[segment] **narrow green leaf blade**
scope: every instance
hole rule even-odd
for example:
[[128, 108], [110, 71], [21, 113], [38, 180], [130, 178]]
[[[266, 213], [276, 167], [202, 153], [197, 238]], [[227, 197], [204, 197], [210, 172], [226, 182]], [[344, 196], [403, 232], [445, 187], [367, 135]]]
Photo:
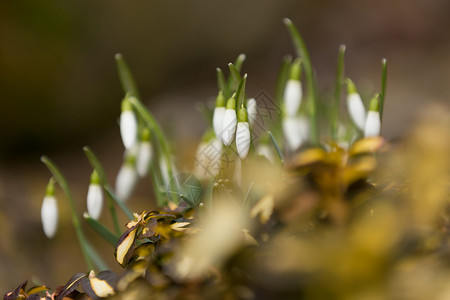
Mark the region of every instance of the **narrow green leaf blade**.
[[93, 230], [99, 234], [103, 239], [109, 243], [114, 247], [115, 247], [118, 241], [118, 237], [116, 236], [104, 226], [101, 223], [89, 216], [89, 214], [85, 212], [83, 215], [84, 218]]
[[338, 55], [338, 59], [336, 73], [335, 85], [334, 98], [334, 102], [331, 108], [331, 135], [333, 140], [336, 141], [337, 139], [337, 135], [339, 119], [339, 112], [341, 96], [341, 92], [344, 79], [344, 66], [346, 46], [344, 45], [340, 45]]
[[134, 78], [128, 65], [121, 54], [117, 53], [115, 56], [116, 64], [119, 76], [124, 92], [129, 94], [130, 96], [134, 96], [140, 98], [140, 96], [138, 90], [137, 85]]

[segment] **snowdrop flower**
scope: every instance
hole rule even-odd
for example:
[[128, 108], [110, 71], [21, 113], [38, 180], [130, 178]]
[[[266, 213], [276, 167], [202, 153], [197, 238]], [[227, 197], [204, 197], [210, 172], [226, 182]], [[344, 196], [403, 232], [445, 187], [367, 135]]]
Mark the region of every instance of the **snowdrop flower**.
[[88, 189], [87, 198], [87, 208], [89, 216], [96, 220], [100, 217], [102, 211], [103, 203], [103, 193], [102, 188], [100, 184], [100, 179], [97, 172], [94, 170], [92, 173], [90, 180], [90, 184]]
[[138, 176], [135, 165], [136, 158], [133, 154], [127, 153], [125, 160], [120, 169], [117, 175], [116, 180], [115, 186], [117, 195], [120, 200], [124, 202], [128, 200], [132, 193], [135, 187], [138, 180]]
[[57, 229], [58, 219], [58, 209], [56, 199], [54, 193], [54, 180], [55, 179], [51, 178], [47, 186], [46, 191], [45, 197], [44, 197], [41, 209], [41, 219], [44, 233], [49, 239], [54, 237], [56, 233]]
[[251, 140], [248, 119], [248, 117], [246, 109], [242, 106], [239, 111], [238, 115], [239, 115], [237, 126], [236, 135], [236, 146], [238, 154], [241, 159], [245, 159], [249, 151], [250, 143]]
[[149, 170], [151, 161], [153, 156], [153, 151], [152, 146], [150, 142], [150, 130], [147, 128], [145, 128], [142, 133], [142, 138], [138, 145], [136, 161], [136, 166], [137, 172], [140, 177], [145, 177], [147, 174]]
[[347, 81], [347, 108], [351, 118], [353, 122], [359, 129], [359, 130], [364, 131], [365, 124], [366, 120], [366, 111], [363, 103], [359, 94], [356, 89], [356, 87], [351, 80], [347, 78], [346, 83]]
[[223, 94], [220, 90], [216, 99], [216, 104], [213, 115], [213, 129], [215, 134], [217, 138], [221, 139], [222, 135], [222, 131], [223, 121], [226, 109], [225, 106], [225, 99]]
[[307, 119], [298, 115], [297, 117], [285, 117], [282, 121], [282, 126], [284, 134], [288, 147], [290, 151], [294, 151], [298, 149], [304, 141], [306, 141], [309, 137], [309, 124]]
[[258, 112], [257, 111], [257, 104], [255, 99], [254, 98], [250, 98], [249, 100], [248, 98], [247, 105], [248, 121], [251, 128], [255, 124]]
[[224, 145], [229, 146], [232, 142], [236, 131], [237, 121], [236, 111], [235, 109], [236, 101], [234, 97], [228, 99], [226, 109], [223, 120], [222, 127], [222, 140], [224, 144]]
[[133, 147], [137, 139], [138, 125], [136, 116], [133, 110], [130, 102], [128, 97], [125, 97], [122, 102], [121, 110], [122, 110], [120, 117], [120, 130], [121, 136], [125, 149], [129, 149]]
[[256, 153], [257, 155], [265, 157], [270, 163], [274, 164], [275, 162], [275, 153], [273, 152], [273, 148], [268, 144], [269, 140], [267, 135], [266, 135], [261, 138], [260, 138], [258, 146], [256, 148]]
[[381, 121], [379, 111], [379, 95], [377, 95], [371, 100], [370, 104], [370, 108], [369, 111], [367, 115], [367, 118], [364, 130], [364, 136], [367, 137], [378, 136], [380, 135], [381, 127]]
[[[175, 167], [173, 163], [171, 157], [167, 158], [163, 156], [162, 155], [159, 161], [160, 170], [163, 182], [164, 183], [166, 187], [168, 187], [171, 179], [169, 173], [168, 163], [170, 163], [171, 168], [171, 172], [172, 174], [176, 174], [177, 172]], [[169, 161], [169, 162], [167, 161], [168, 159]]]
[[220, 162], [222, 155], [222, 150], [223, 144], [221, 140], [217, 137], [213, 136], [209, 133], [206, 133], [198, 147], [195, 157], [195, 166], [194, 173], [197, 178], [206, 180], [209, 179], [214, 178], [219, 174], [220, 170]]
[[300, 59], [296, 59], [292, 65], [290, 71], [290, 76], [286, 84], [284, 92], [284, 97], [285, 112], [288, 117], [292, 117], [296, 116], [300, 106], [302, 98], [302, 88], [300, 80], [301, 69], [300, 68]]

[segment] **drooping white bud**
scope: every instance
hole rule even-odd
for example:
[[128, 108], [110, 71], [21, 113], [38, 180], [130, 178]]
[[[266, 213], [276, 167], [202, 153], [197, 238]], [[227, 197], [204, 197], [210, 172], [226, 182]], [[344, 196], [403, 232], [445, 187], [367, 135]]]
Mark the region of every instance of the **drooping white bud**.
[[245, 159], [249, 151], [251, 139], [250, 133], [249, 124], [247, 121], [248, 118], [246, 109], [242, 106], [239, 111], [239, 122], [237, 123], [236, 138], [236, 146], [238, 154], [241, 159]]
[[227, 104], [227, 108], [225, 112], [222, 127], [222, 139], [223, 143], [227, 146], [231, 145], [232, 142], [235, 135], [237, 123], [237, 119], [235, 107], [235, 101], [237, 101], [233, 98], [229, 98]]
[[285, 114], [289, 117], [293, 117], [297, 115], [299, 108], [301, 104], [302, 96], [302, 88], [300, 78], [301, 71], [300, 66], [300, 60], [296, 59], [298, 60], [294, 61], [290, 69], [290, 75], [288, 80], [287, 80], [284, 92], [284, 96]]
[[282, 120], [282, 125], [283, 131], [288, 147], [290, 151], [295, 151], [301, 146], [303, 142], [307, 140], [309, 136], [309, 125], [308, 120], [303, 117], [297, 116], [299, 117], [287, 117]]
[[100, 185], [100, 180], [98, 175], [96, 171], [93, 171], [90, 182], [87, 195], [87, 207], [88, 213], [93, 219], [98, 220], [101, 214], [103, 206], [103, 193], [102, 188]]
[[136, 166], [137, 172], [140, 177], [145, 177], [147, 174], [149, 170], [153, 155], [153, 151], [152, 146], [150, 142], [150, 131], [147, 129], [145, 129], [142, 134], [142, 140], [139, 142], [138, 147], [136, 161]]
[[136, 185], [138, 180], [138, 176], [135, 165], [135, 157], [132, 155], [127, 155], [127, 156], [118, 173], [116, 178], [116, 182], [115, 186], [117, 195], [120, 200], [124, 202], [128, 200], [132, 193]]
[[219, 174], [220, 170], [220, 159], [221, 161], [223, 143], [216, 137], [212, 138], [207, 136], [199, 145], [195, 157], [195, 166], [194, 173], [197, 178], [206, 180], [207, 179], [215, 178]]
[[366, 137], [379, 136], [381, 131], [381, 121], [379, 111], [379, 97], [377, 94], [371, 101], [370, 105], [370, 109], [367, 115], [367, 117], [364, 132], [364, 136]]
[[259, 155], [265, 157], [270, 163], [274, 164], [275, 162], [275, 157], [274, 153], [272, 149], [268, 144], [264, 143], [261, 143], [257, 146], [256, 151], [257, 155]]
[[248, 121], [252, 129], [256, 121], [258, 114], [257, 104], [255, 99], [254, 98], [250, 98], [249, 100], [248, 98], [247, 105]]
[[41, 219], [43, 230], [45, 234], [49, 239], [54, 237], [56, 233], [57, 229], [58, 221], [58, 209], [56, 199], [54, 195], [54, 180], [55, 179], [51, 178], [46, 190], [46, 194], [43, 200], [41, 211]]
[[121, 136], [124, 146], [127, 150], [133, 147], [136, 142], [137, 138], [138, 126], [136, 115], [133, 111], [132, 106], [128, 98], [125, 98], [122, 102], [122, 111], [120, 117], [120, 130]]
[[222, 137], [222, 131], [223, 121], [226, 109], [225, 106], [225, 99], [222, 92], [220, 91], [216, 99], [216, 104], [213, 115], [213, 129], [215, 134], [217, 138], [221, 139]]
[[286, 115], [290, 117], [294, 117], [297, 113], [301, 103], [302, 94], [301, 83], [300, 81], [290, 79], [287, 82], [284, 95], [284, 101], [286, 113]]
[[366, 119], [366, 111], [363, 103], [359, 94], [356, 89], [354, 83], [349, 79], [347, 79], [347, 108], [350, 116], [354, 124], [362, 131], [364, 130]]

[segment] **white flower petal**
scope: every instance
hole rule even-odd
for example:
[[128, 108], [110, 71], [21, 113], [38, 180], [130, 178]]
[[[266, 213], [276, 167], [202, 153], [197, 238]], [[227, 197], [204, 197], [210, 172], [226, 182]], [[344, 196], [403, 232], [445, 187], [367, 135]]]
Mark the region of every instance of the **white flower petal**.
[[122, 140], [125, 148], [128, 149], [132, 148], [135, 143], [136, 143], [138, 127], [137, 120], [135, 115], [133, 111], [129, 110], [126, 110], [121, 113], [120, 118], [120, 131]]
[[213, 129], [215, 134], [217, 138], [221, 139], [222, 133], [222, 131], [223, 121], [226, 109], [225, 107], [215, 107], [213, 117]]
[[152, 147], [150, 142], [147, 141], [139, 143], [139, 147], [138, 152], [136, 158], [136, 165], [137, 171], [139, 176], [142, 177], [146, 176], [149, 170], [151, 161], [153, 156], [153, 152]]
[[379, 112], [375, 111], [369, 111], [368, 113], [364, 131], [364, 135], [365, 137], [378, 136], [380, 135], [381, 127], [381, 122]]
[[249, 124], [248, 122], [238, 122], [237, 126], [236, 135], [236, 145], [237, 151], [241, 159], [245, 159], [248, 153], [250, 145], [251, 137], [250, 135]]
[[288, 147], [290, 151], [294, 151], [298, 149], [304, 141], [309, 138], [309, 124], [307, 119], [302, 117], [287, 117], [283, 119], [282, 124], [283, 130]]
[[286, 115], [290, 117], [294, 117], [297, 113], [301, 103], [302, 97], [302, 91], [301, 82], [297, 80], [291, 79], [287, 81], [284, 93], [284, 101], [286, 113]]
[[273, 165], [275, 162], [275, 156], [273, 151], [271, 147], [268, 145], [264, 143], [265, 144], [259, 144], [257, 147], [256, 151], [257, 155], [263, 156], [266, 157]]
[[121, 167], [117, 175], [116, 182], [116, 193], [119, 199], [124, 202], [128, 200], [132, 193], [138, 180], [138, 176], [136, 170], [133, 166], [128, 163], [124, 163]]
[[226, 109], [223, 121], [222, 132], [222, 137], [223, 143], [227, 146], [228, 146], [232, 143], [236, 130], [237, 122], [237, 118], [236, 111], [233, 109]]
[[365, 126], [366, 118], [366, 111], [363, 103], [359, 94], [357, 93], [352, 93], [347, 96], [347, 108], [350, 116], [352, 120], [359, 129], [363, 131]]
[[45, 235], [49, 238], [53, 238], [56, 233], [57, 229], [58, 219], [58, 209], [56, 200], [54, 196], [45, 196], [42, 204], [41, 211], [41, 219]]
[[93, 219], [98, 220], [101, 214], [103, 205], [103, 194], [101, 186], [98, 184], [90, 184], [88, 189], [87, 198], [87, 209], [89, 214]]
[[257, 104], [255, 99], [254, 98], [250, 98], [247, 103], [247, 107], [248, 119], [250, 126], [252, 126], [255, 124], [257, 117], [258, 112], [257, 111]]
[[202, 142], [198, 147], [195, 158], [195, 169], [194, 173], [198, 178], [203, 179], [208, 179], [216, 177], [219, 173], [220, 169], [220, 162], [222, 151], [223, 144], [217, 137], [208, 142]]

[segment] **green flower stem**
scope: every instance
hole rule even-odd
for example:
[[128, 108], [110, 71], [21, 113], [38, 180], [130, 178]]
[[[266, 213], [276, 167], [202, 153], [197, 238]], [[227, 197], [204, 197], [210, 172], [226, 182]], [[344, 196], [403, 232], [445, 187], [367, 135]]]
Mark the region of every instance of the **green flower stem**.
[[112, 188], [108, 185], [104, 186], [103, 187], [108, 196], [109, 197], [118, 205], [125, 214], [129, 220], [133, 220], [134, 218], [133, 214], [125, 204], [120, 200], [118, 198]]
[[153, 187], [155, 193], [156, 199], [156, 203], [158, 207], [162, 207], [166, 205], [166, 201], [162, 195], [161, 184], [161, 177], [156, 166], [156, 164], [152, 164], [151, 171]]
[[314, 81], [314, 76], [311, 62], [308, 51], [302, 38], [300, 34], [295, 26], [290, 19], [286, 18], [283, 20], [288, 29], [293, 41], [297, 55], [302, 59], [302, 63], [304, 67], [305, 73], [305, 79], [307, 82], [309, 97], [308, 107], [310, 120], [311, 140], [312, 144], [317, 145], [319, 142], [318, 130], [317, 125], [317, 110], [318, 100], [316, 92], [316, 87]]
[[337, 142], [337, 137], [339, 117], [339, 112], [341, 96], [341, 90], [344, 80], [343, 76], [344, 72], [344, 62], [346, 47], [345, 45], [340, 45], [338, 55], [338, 61], [337, 66], [336, 77], [334, 97], [334, 102], [331, 108], [331, 135], [333, 140]]
[[269, 135], [274, 146], [279, 157], [280, 161], [283, 166], [284, 162], [284, 157], [282, 152], [271, 131], [267, 131], [268, 135]]
[[229, 63], [228, 66], [230, 71], [231, 77], [233, 80], [235, 86], [238, 86], [241, 80], [241, 78], [240, 71], [231, 63]]
[[110, 244], [115, 247], [117, 245], [119, 238], [115, 235], [99, 222], [91, 217], [86, 213], [84, 213], [83, 216], [84, 218], [94, 231], [95, 231], [106, 241]]
[[72, 220], [73, 225], [76, 233], [77, 238], [80, 244], [81, 249], [88, 268], [90, 270], [94, 269], [94, 265], [100, 270], [104, 270], [109, 269], [87, 239], [82, 229], [80, 220], [77, 214], [76, 209], [75, 203], [68, 185], [66, 180], [56, 165], [46, 156], [42, 156], [41, 160], [47, 167], [66, 195], [69, 202], [71, 212]]
[[387, 73], [387, 61], [384, 57], [384, 59], [382, 59], [382, 72], [381, 85], [380, 104], [379, 110], [380, 116], [380, 120], [382, 121], [383, 114], [384, 108], [384, 103], [386, 91]]
[[[166, 162], [170, 182], [172, 191], [178, 191], [179, 189], [175, 182], [171, 180], [173, 177], [172, 163], [171, 163], [169, 147], [166, 139], [159, 125], [153, 116], [140, 101], [135, 97], [130, 98], [130, 102], [135, 108], [150, 129], [150, 130], [154, 132], [158, 141], [158, 145], [160, 145], [162, 154]], [[173, 202], [178, 203], [178, 196], [172, 193], [171, 196]]]
[[[92, 150], [86, 145], [83, 149], [92, 167], [97, 173], [99, 176], [101, 185], [102, 185], [105, 192], [107, 188], [110, 188], [108, 181], [106, 177], [106, 174], [100, 162]], [[120, 206], [122, 205], [126, 207], [124, 203], [120, 200], [118, 204], [107, 192], [108, 197], [107, 198], [107, 202], [108, 208], [110, 212], [116, 234], [120, 236], [122, 233], [121, 228], [118, 221], [117, 213], [115, 207], [114, 202]], [[125, 213], [130, 220], [134, 219], [128, 208], [127, 207]]]
[[284, 94], [286, 83], [289, 77], [289, 73], [290, 67], [292, 61], [292, 57], [290, 56], [285, 56], [282, 61], [282, 62], [281, 66], [278, 72], [275, 89], [275, 101], [278, 103], [283, 103]]
[[128, 65], [124, 59], [123, 58], [122, 54], [118, 53], [115, 56], [116, 63], [120, 80], [120, 81], [125, 92], [132, 96], [139, 98], [140, 98], [139, 92], [137, 86], [137, 85], [133, 77], [130, 69]]

